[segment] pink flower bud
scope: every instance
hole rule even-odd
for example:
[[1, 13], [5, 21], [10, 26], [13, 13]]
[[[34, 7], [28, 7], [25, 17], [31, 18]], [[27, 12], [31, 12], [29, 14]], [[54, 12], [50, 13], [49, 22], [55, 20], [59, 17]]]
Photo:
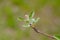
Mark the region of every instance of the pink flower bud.
[[25, 19], [28, 20], [29, 18], [29, 16], [27, 15], [25, 15]]

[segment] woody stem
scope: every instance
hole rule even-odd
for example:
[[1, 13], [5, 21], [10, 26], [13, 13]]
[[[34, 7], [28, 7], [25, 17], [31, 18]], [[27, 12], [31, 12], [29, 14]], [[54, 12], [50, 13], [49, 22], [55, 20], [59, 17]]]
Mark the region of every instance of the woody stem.
[[30, 24], [30, 25], [34, 30], [36, 32], [46, 36], [50, 38], [55, 39], [55, 37], [51, 35], [49, 35], [46, 33], [40, 31], [34, 27]]

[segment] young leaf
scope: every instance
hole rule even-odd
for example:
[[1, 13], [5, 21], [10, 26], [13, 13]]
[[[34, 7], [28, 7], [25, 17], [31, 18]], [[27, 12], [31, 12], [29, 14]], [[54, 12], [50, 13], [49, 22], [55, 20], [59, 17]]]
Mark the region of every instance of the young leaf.
[[24, 24], [23, 27], [30, 27], [30, 25], [28, 24]]
[[53, 37], [57, 40], [60, 40], [60, 38], [59, 38], [56, 36]]
[[24, 18], [20, 17], [17, 19], [20, 21], [24, 21]]
[[40, 18], [37, 18], [35, 21], [35, 23], [39, 21]]
[[35, 23], [35, 19], [33, 18], [31, 19], [30, 19], [29, 23], [30, 21], [30, 25], [31, 24]]
[[30, 19], [33, 18], [34, 14], [34, 12], [32, 11], [29, 16]]

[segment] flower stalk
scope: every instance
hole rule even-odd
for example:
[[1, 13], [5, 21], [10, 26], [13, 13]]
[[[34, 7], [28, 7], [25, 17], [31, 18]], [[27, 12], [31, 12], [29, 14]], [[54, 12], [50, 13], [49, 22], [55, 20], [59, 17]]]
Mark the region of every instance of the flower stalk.
[[33, 30], [34, 28], [34, 31], [41, 34], [53, 39], [57, 39], [53, 36], [51, 35], [48, 35], [48, 34], [41, 31], [40, 31], [33, 26], [31, 25], [33, 24], [30, 24], [30, 28], [31, 26]]

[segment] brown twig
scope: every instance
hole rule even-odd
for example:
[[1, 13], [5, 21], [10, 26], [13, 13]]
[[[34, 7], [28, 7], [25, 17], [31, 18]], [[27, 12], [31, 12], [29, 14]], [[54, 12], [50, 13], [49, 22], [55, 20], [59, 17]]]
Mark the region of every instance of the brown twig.
[[36, 32], [46, 36], [50, 38], [55, 39], [55, 37], [51, 35], [48, 35], [48, 34], [41, 31], [40, 31], [30, 24], [30, 25], [34, 30]]

